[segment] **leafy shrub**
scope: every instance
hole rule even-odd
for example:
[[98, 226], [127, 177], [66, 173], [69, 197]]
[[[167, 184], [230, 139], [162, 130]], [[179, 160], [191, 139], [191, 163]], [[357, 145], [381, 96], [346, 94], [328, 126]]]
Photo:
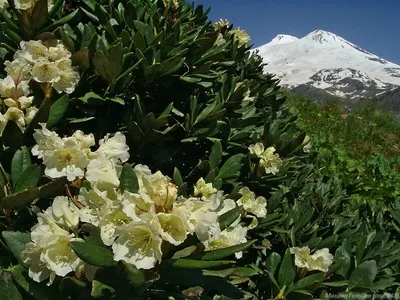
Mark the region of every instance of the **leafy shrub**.
[[[46, 1], [15, 1], [1, 2], [1, 54], [6, 66], [2, 71], [1, 94], [0, 200], [2, 233], [0, 294], [3, 298], [68, 299], [143, 299], [190, 298], [215, 299], [327, 297], [327, 293], [377, 293], [381, 290], [394, 291], [398, 284], [398, 242], [389, 242], [399, 223], [397, 214], [378, 210], [373, 217], [367, 207], [349, 206], [347, 183], [341, 178], [320, 174], [318, 162], [309, 156], [305, 133], [297, 127], [296, 118], [285, 105], [285, 99], [271, 75], [262, 73], [264, 66], [260, 57], [249, 52], [249, 36], [224, 20], [212, 25], [201, 6], [195, 7], [183, 1]], [[299, 251], [305, 251], [307, 258], [301, 270], [297, 268]], [[394, 202], [389, 211], [397, 211]]]

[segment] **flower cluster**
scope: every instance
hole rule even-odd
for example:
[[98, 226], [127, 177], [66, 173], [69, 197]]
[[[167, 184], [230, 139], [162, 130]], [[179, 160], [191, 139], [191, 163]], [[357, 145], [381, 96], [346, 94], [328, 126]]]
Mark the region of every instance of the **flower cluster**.
[[[21, 10], [29, 10], [33, 8], [34, 7], [38, 0], [14, 0], [15, 8]], [[54, 0], [48, 0], [48, 10], [50, 11], [54, 5]]]
[[275, 153], [276, 149], [273, 147], [269, 147], [265, 149], [263, 144], [259, 142], [254, 145], [250, 145], [249, 148], [250, 154], [255, 157], [259, 159], [258, 163], [259, 167], [264, 168], [265, 173], [268, 174], [272, 173], [274, 175], [278, 173], [281, 166], [283, 162], [280, 158], [278, 153]]
[[0, 97], [3, 113], [0, 112], [0, 137], [10, 120], [15, 122], [22, 131], [30, 123], [39, 108], [32, 106], [33, 96], [30, 96], [30, 81], [33, 80], [40, 83], [46, 83], [50, 84], [59, 92], [72, 93], [80, 78], [78, 73], [72, 68], [71, 53], [58, 41], [47, 42], [47, 46], [40, 41], [30, 41], [28, 42], [21, 42], [21, 49], [16, 52], [13, 61], [5, 61], [5, 70], [8, 74], [4, 79], [0, 80]]
[[[245, 30], [243, 30], [239, 28], [236, 28], [229, 31], [228, 34], [233, 37], [234, 41], [238, 41], [238, 47], [242, 47], [243, 46], [247, 47], [249, 45], [250, 41], [250, 37]], [[229, 27], [230, 25], [228, 20], [226, 20], [220, 19], [220, 20], [214, 23], [214, 28], [216, 31], [220, 31]], [[220, 34], [219, 35], [216, 42], [216, 46], [223, 45], [226, 41], [223, 36], [224, 35]]]
[[[23, 254], [24, 260], [30, 267], [29, 275], [38, 282], [48, 278], [52, 281], [55, 275], [64, 276], [69, 272], [88, 273], [94, 268], [82, 262], [68, 245], [70, 241], [85, 242], [77, 236], [80, 224], [86, 223], [99, 228], [101, 242], [112, 249], [115, 261], [123, 261], [140, 269], [151, 269], [162, 260], [165, 251], [184, 242], [189, 235], [195, 235], [207, 250], [223, 248], [246, 242], [248, 228], [242, 224], [240, 217], [229, 227], [221, 231], [219, 220], [220, 216], [240, 205], [250, 214], [260, 217], [266, 216], [266, 198], [257, 197], [246, 187], [239, 192], [243, 195], [238, 201], [232, 200], [201, 178], [197, 182], [193, 189], [193, 196], [186, 197], [178, 196], [178, 188], [170, 179], [159, 171], [154, 173], [145, 165], [136, 165], [133, 169], [136, 184], [134, 189], [121, 188], [119, 177], [123, 163], [129, 159], [129, 148], [124, 135], [118, 132], [111, 137], [108, 135], [100, 141], [97, 150], [91, 151], [96, 144], [93, 135], [77, 131], [70, 136], [62, 138], [56, 133], [48, 130], [42, 123], [42, 128], [36, 130], [34, 137], [37, 143], [31, 151], [34, 155], [42, 159], [46, 167], [45, 174], [52, 178], [67, 177], [70, 182], [78, 178], [84, 183], [77, 196], [57, 197], [50, 208], [43, 213], [38, 214], [38, 224], [32, 228], [32, 242], [27, 245]], [[236, 253], [237, 258], [241, 258], [241, 253]], [[170, 247], [161, 247], [167, 243]], [[55, 256], [56, 251], [61, 254]]]
[[[172, 4], [174, 8], [178, 8], [179, 6], [179, 0], [173, 0], [172, 3]], [[163, 0], [164, 6], [167, 7], [170, 5], [170, 0]]]
[[297, 267], [306, 269], [310, 271], [316, 270], [324, 272], [328, 272], [330, 266], [333, 262], [333, 255], [329, 253], [329, 249], [326, 248], [315, 251], [315, 253], [310, 256], [310, 250], [308, 246], [300, 248], [296, 247], [290, 248], [290, 253], [295, 255], [295, 264]]

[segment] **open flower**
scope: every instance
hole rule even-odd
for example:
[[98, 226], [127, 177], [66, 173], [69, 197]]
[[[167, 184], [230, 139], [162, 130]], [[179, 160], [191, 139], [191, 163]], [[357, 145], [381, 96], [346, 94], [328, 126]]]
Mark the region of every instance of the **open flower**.
[[56, 132], [48, 130], [45, 123], [38, 123], [43, 128], [39, 129], [35, 129], [33, 136], [37, 144], [31, 150], [33, 155], [39, 158], [43, 158], [46, 153], [51, 153], [63, 146], [63, 142]]
[[[54, 199], [51, 211], [51, 216], [60, 227], [73, 229], [77, 228], [79, 221], [79, 210], [74, 204], [70, 202], [68, 198], [64, 196], [59, 196]], [[46, 211], [46, 213], [50, 213], [50, 211]]]
[[27, 10], [31, 8], [35, 5], [35, 0], [14, 0], [15, 8], [21, 10]]
[[257, 143], [254, 145], [250, 145], [249, 148], [250, 154], [259, 158], [259, 166], [263, 168], [264, 168], [266, 174], [267, 174], [271, 173], [275, 175], [279, 172], [279, 169], [283, 162], [282, 161], [279, 156], [279, 154], [275, 153], [276, 149], [273, 147], [269, 147], [265, 149], [263, 144], [261, 143]]
[[310, 250], [307, 246], [300, 248], [296, 247], [290, 248], [290, 252], [295, 255], [295, 265], [300, 268], [304, 268], [310, 271], [316, 270], [324, 272], [328, 272], [330, 266], [333, 262], [333, 255], [329, 253], [329, 249], [325, 248], [317, 251], [312, 255], [310, 255]]
[[246, 46], [247, 47], [249, 45], [250, 41], [250, 37], [245, 30], [241, 30], [240, 28], [236, 28], [230, 31], [230, 33], [234, 35], [234, 40], [238, 42], [238, 47]]
[[[247, 234], [247, 228], [240, 225], [238, 225], [233, 228], [227, 228], [221, 232], [219, 238], [208, 241], [205, 244], [207, 250], [213, 250], [225, 248], [233, 246], [247, 242], [246, 236]], [[242, 251], [235, 253], [236, 258], [239, 259], [242, 257], [243, 254]]]
[[30, 80], [31, 70], [31, 65], [27, 64], [25, 60], [21, 59], [15, 59], [12, 61], [5, 61], [5, 69], [4, 69], [7, 73], [13, 79], [15, 86], [18, 86], [21, 81], [26, 80]]
[[202, 178], [200, 178], [197, 182], [194, 188], [194, 195], [196, 196], [201, 195], [207, 198], [208, 197], [213, 194], [217, 192], [217, 189], [213, 188], [213, 187], [212, 183], [206, 183], [204, 179]]
[[297, 247], [294, 247], [290, 248], [290, 253], [295, 255], [295, 265], [300, 268], [307, 268], [309, 267], [310, 255], [310, 251], [309, 247], [306, 246], [301, 248]]
[[129, 148], [126, 143], [126, 137], [121, 132], [117, 132], [113, 137], [109, 137], [109, 134], [99, 141], [99, 148], [95, 151], [98, 153], [103, 153], [106, 157], [116, 163], [119, 159], [123, 163], [129, 159]]
[[155, 173], [150, 175], [146, 175], [142, 177], [143, 183], [144, 188], [140, 190], [140, 193], [144, 199], [148, 197], [154, 202], [155, 206], [162, 210], [167, 211], [171, 209], [173, 204], [177, 198], [177, 187], [172, 183], [168, 177], [163, 175], [159, 170]]
[[66, 177], [69, 181], [73, 181], [77, 178], [83, 178], [85, 169], [88, 166], [90, 162], [83, 151], [79, 149], [77, 143], [73, 140], [70, 139], [63, 141], [62, 146], [50, 152], [51, 151], [44, 152], [43, 163], [46, 167], [45, 174], [51, 178], [55, 178]]
[[88, 181], [92, 183], [96, 183], [99, 188], [105, 190], [114, 188], [118, 187], [120, 183], [117, 172], [116, 165], [111, 161], [104, 155], [100, 155], [96, 158], [91, 160], [87, 167], [87, 171], [85, 176]]
[[114, 254], [114, 260], [118, 261], [121, 260], [134, 266], [139, 269], [150, 269], [154, 267], [157, 262], [161, 262], [162, 255], [161, 248], [162, 239], [159, 236], [149, 224], [133, 222], [129, 224], [121, 226], [116, 230], [117, 238], [112, 246]]
[[239, 190], [239, 193], [243, 195], [242, 196], [237, 202], [238, 206], [243, 206], [244, 209], [249, 212], [260, 218], [265, 217], [267, 213], [267, 207], [266, 209], [267, 201], [264, 197], [260, 196], [256, 198], [254, 192], [250, 191], [248, 187], [243, 187], [243, 188]]
[[32, 69], [32, 76], [35, 81], [40, 82], [55, 82], [59, 80], [60, 80], [59, 74], [59, 70], [55, 64], [45, 59], [42, 59], [37, 62], [34, 65]]
[[174, 214], [158, 213], [157, 217], [160, 229], [159, 231], [162, 238], [167, 241], [174, 245], [178, 245], [184, 242], [187, 236], [187, 234], [183, 220], [178, 216]]

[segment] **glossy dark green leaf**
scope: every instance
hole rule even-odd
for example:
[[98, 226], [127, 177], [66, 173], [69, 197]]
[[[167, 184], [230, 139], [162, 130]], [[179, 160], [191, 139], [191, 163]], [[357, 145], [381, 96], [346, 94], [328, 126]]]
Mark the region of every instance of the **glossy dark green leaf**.
[[22, 296], [16, 287], [13, 281], [11, 273], [7, 272], [2, 272], [2, 275], [0, 272], [0, 299], [9, 300], [23, 300]]
[[243, 159], [244, 155], [242, 154], [237, 154], [232, 156], [231, 156], [223, 165], [219, 171], [218, 175], [217, 175], [216, 179], [222, 179], [231, 177], [238, 174], [241, 169], [243, 165]]
[[37, 183], [38, 184], [42, 174], [42, 171], [40, 166], [31, 165], [26, 169], [25, 169], [19, 178], [15, 186], [15, 192], [17, 193], [30, 188], [36, 187]]
[[211, 150], [211, 153], [209, 158], [210, 166], [211, 170], [212, 170], [218, 166], [222, 158], [222, 146], [220, 141], [216, 141], [213, 146]]
[[350, 290], [354, 288], [361, 287], [370, 287], [373, 281], [374, 281], [378, 271], [376, 261], [372, 260], [370, 261], [366, 261], [360, 264], [350, 275], [348, 289]]
[[26, 233], [14, 231], [4, 231], [3, 230], [2, 235], [9, 249], [14, 256], [19, 262], [19, 263], [23, 264], [21, 257], [21, 252], [25, 249], [25, 245], [31, 241], [31, 235], [30, 233]]
[[207, 261], [215, 261], [220, 260], [233, 255], [238, 252], [243, 251], [247, 249], [253, 245], [256, 241], [257, 240], [253, 240], [245, 243], [225, 248], [211, 251], [207, 251], [203, 253], [195, 255], [188, 257], [188, 259], [191, 259]]
[[166, 265], [171, 266], [176, 268], [193, 269], [206, 269], [221, 268], [229, 265], [233, 265], [236, 261], [228, 261], [224, 260], [216, 261], [206, 261], [190, 259], [170, 259], [172, 260], [167, 260], [163, 262]]
[[135, 172], [131, 165], [127, 164], [125, 164], [122, 169], [120, 179], [120, 187], [121, 192], [128, 191], [132, 193], [137, 193], [139, 189], [139, 185], [137, 176]]
[[240, 206], [238, 206], [233, 209], [223, 214], [219, 217], [219, 220], [221, 231], [228, 227], [240, 217], [242, 212], [242, 207]]
[[83, 261], [88, 263], [91, 265], [99, 267], [116, 267], [117, 263], [113, 257], [113, 252], [109, 249], [97, 244], [90, 242], [69, 242], [72, 248], [78, 257], [82, 259]]
[[289, 286], [294, 280], [296, 274], [295, 267], [293, 264], [293, 257], [288, 248], [286, 251], [279, 270], [278, 277], [278, 281], [280, 285], [280, 287]]
[[29, 188], [17, 193], [11, 194], [3, 198], [0, 202], [0, 209], [11, 210], [20, 210], [24, 208], [40, 196], [39, 195], [40, 189], [38, 188]]
[[320, 272], [319, 273], [313, 274], [301, 279], [295, 283], [292, 289], [293, 290], [305, 289], [306, 288], [312, 285], [323, 282], [325, 278], [325, 277], [324, 273]]
[[16, 151], [12, 159], [11, 166], [11, 180], [13, 184], [14, 188], [16, 184], [21, 175], [27, 168], [31, 166], [31, 160], [29, 151], [25, 146], [18, 150]]

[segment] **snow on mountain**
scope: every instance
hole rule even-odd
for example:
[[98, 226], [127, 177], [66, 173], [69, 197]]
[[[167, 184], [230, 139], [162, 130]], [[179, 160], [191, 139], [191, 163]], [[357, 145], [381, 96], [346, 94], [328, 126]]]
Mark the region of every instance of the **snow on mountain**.
[[400, 66], [379, 57], [357, 46], [333, 33], [321, 30], [316, 30], [299, 39], [289, 35], [278, 35], [270, 42], [256, 49], [267, 64], [264, 71], [278, 75], [283, 86], [291, 89], [295, 88], [303, 90], [322, 90], [329, 95], [350, 98], [373, 97], [377, 94], [400, 86]]

